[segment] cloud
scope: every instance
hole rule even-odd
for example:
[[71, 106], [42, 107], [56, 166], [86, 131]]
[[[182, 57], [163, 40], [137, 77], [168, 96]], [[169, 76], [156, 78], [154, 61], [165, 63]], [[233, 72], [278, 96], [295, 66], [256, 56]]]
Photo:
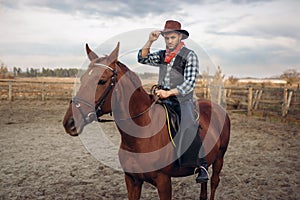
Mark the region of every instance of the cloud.
[[[233, 74], [246, 76], [251, 74], [260, 77], [275, 74], [279, 74], [287, 68], [299, 68], [300, 62], [300, 52], [299, 48], [300, 42], [299, 31], [300, 33], [299, 18], [299, 14], [297, 10], [300, 6], [299, 1], [259, 1], [252, 3], [245, 1], [234, 2], [224, 1], [224, 2], [208, 6], [198, 10], [200, 23], [194, 22], [192, 27], [198, 30], [197, 40], [205, 47], [209, 53], [217, 62], [216, 64], [222, 66], [227, 75]], [[188, 7], [189, 13], [196, 12], [198, 8]]]
[[254, 4], [267, 2], [271, 2], [274, 0], [232, 0], [229, 2], [236, 4]]
[[[44, 61], [45, 66], [60, 65], [65, 66], [74, 65], [78, 58], [85, 59], [84, 44], [89, 43], [95, 47], [117, 35], [132, 30], [149, 28], [162, 29], [165, 21], [169, 19], [177, 19], [182, 23], [182, 27], [190, 32], [190, 39], [206, 49], [217, 65], [221, 65], [227, 71], [236, 74], [248, 72], [253, 73], [264, 66], [273, 66], [269, 68], [264, 67], [265, 74], [271, 74], [278, 70], [282, 71], [280, 67], [291, 66], [299, 67], [300, 59], [300, 37], [299, 14], [298, 10], [300, 2], [291, 0], [285, 1], [253, 0], [231, 0], [223, 1], [219, 0], [183, 1], [179, 0], [141, 1], [93, 0], [63, 0], [59, 1], [45, 0], [41, 1], [27, 0], [22, 1], [11, 0], [9, 1], [0, 1], [0, 23], [3, 28], [0, 32], [0, 59], [9, 66], [20, 65], [40, 65]], [[137, 43], [142, 46], [146, 42], [148, 32]]]
[[[79, 13], [83, 14], [87, 16], [93, 16], [101, 17], [99, 16], [108, 17], [124, 17], [128, 18], [143, 17], [149, 14], [154, 14], [154, 15], [163, 13], [172, 12], [176, 13], [179, 7], [181, 1], [164, 0], [156, 1], [144, 1], [130, 0], [126, 1], [112, 0], [100, 0], [102, 1], [94, 0], [76, 0], [72, 1], [68, 0], [54, 1], [50, 0], [38, 1], [33, 0], [17, 1], [13, 1], [7, 2], [1, 2], [2, 6], [13, 8], [31, 7], [48, 8], [52, 9], [57, 11], [70, 13], [74, 14]], [[195, 4], [197, 2], [191, 0], [186, 2]], [[171, 6], [172, 10], [169, 10]]]

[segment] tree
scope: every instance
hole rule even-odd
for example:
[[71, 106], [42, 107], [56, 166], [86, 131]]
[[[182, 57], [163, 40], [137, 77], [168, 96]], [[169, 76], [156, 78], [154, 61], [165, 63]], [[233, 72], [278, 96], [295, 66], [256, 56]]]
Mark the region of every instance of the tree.
[[222, 71], [220, 66], [218, 66], [218, 68], [214, 75], [213, 80], [213, 84], [218, 85], [222, 85], [223, 81], [224, 81], [225, 75], [222, 74]]
[[17, 67], [17, 72], [18, 76], [21, 75], [22, 71], [23, 70], [19, 67], [18, 69]]
[[228, 83], [232, 85], [236, 84], [238, 80], [238, 78], [236, 78], [233, 76], [229, 76], [228, 79]]
[[288, 84], [296, 84], [300, 82], [300, 72], [296, 72], [298, 71], [295, 69], [289, 69], [285, 71], [284, 71], [282, 75], [280, 75], [280, 78], [286, 80]]
[[17, 76], [17, 67], [13, 67], [14, 78], [15, 77]]
[[1, 63], [0, 72], [0, 74], [5, 74], [9, 71], [8, 70], [4, 63]]

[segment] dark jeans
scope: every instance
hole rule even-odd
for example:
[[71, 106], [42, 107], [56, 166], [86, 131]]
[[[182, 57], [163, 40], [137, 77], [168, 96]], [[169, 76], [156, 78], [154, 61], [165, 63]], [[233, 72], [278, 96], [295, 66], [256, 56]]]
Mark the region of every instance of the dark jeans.
[[201, 138], [198, 133], [199, 123], [195, 120], [194, 113], [194, 105], [192, 99], [181, 102], [178, 101], [176, 97], [172, 97], [163, 100], [163, 103], [167, 104], [175, 110], [180, 116], [180, 129], [176, 135], [175, 140], [177, 152], [177, 156], [179, 159], [179, 163], [182, 167], [186, 166], [191, 167], [199, 167], [202, 163], [206, 163], [205, 157], [205, 153], [199, 152], [202, 142]]

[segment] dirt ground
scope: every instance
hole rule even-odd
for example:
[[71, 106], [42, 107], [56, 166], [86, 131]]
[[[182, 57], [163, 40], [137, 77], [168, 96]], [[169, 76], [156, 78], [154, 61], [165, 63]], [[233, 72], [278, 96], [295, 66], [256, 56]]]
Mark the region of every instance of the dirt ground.
[[[114, 170], [103, 165], [89, 154], [83, 145], [79, 137], [72, 137], [65, 134], [62, 125], [63, 116], [68, 104], [68, 101], [32, 101], [15, 101], [11, 103], [1, 100], [0, 109], [0, 150], [1, 154], [0, 169], [0, 199], [110, 199], [127, 199], [125, 184], [122, 172]], [[221, 176], [221, 181], [216, 194], [216, 199], [237, 200], [249, 199], [288, 200], [300, 200], [300, 161], [300, 126], [277, 122], [267, 119], [249, 118], [241, 114], [235, 114], [231, 113], [232, 129], [230, 142]], [[200, 188], [194, 181], [194, 176], [173, 179], [173, 199], [198, 199]], [[158, 199], [155, 188], [145, 182], [142, 193], [142, 199]], [[106, 122], [103, 126], [110, 130], [114, 130], [112, 122]], [[119, 138], [117, 132], [111, 131], [111, 138]]]

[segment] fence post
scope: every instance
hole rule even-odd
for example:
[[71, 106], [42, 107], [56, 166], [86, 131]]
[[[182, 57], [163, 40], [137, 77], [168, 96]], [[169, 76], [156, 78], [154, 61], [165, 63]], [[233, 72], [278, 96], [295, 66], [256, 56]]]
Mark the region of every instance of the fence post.
[[253, 89], [254, 88], [250, 87], [248, 89], [248, 104], [247, 115], [250, 116], [252, 115], [252, 106], [253, 98], [252, 100], [253, 93]]
[[221, 105], [222, 95], [222, 87], [220, 86], [218, 86], [218, 100], [217, 101], [219, 102], [216, 102], [220, 105]]
[[287, 115], [289, 110], [292, 98], [293, 94], [293, 92], [291, 89], [289, 92], [288, 90], [288, 95], [287, 99], [286, 110], [285, 117]]
[[45, 84], [46, 83], [42, 82], [42, 89], [41, 93], [42, 97], [42, 101], [46, 100], [45, 99]]
[[12, 101], [12, 81], [9, 81], [9, 85], [8, 98], [9, 101]]
[[209, 98], [209, 86], [207, 85], [205, 85], [204, 90], [204, 98], [207, 99]]
[[257, 99], [255, 104], [254, 109], [255, 111], [258, 107], [259, 101], [261, 98], [263, 91], [261, 88], [258, 93]]
[[288, 90], [286, 86], [284, 89], [283, 99], [282, 112], [282, 117], [286, 117], [285, 116], [287, 113], [287, 108], [288, 94]]

